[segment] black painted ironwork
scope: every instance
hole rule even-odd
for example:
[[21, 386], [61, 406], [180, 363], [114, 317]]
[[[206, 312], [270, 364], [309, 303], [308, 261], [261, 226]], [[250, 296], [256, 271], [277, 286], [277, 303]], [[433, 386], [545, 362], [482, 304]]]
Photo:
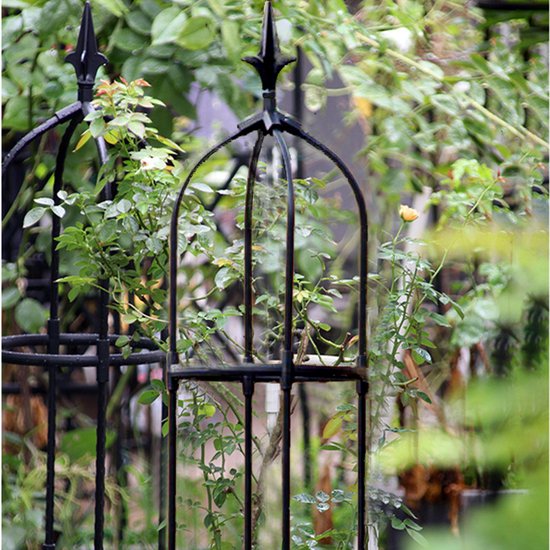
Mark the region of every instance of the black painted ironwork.
[[[176, 550], [177, 395], [179, 383], [185, 380], [236, 382], [241, 384], [244, 397], [244, 549], [251, 549], [253, 544], [252, 519], [253, 510], [252, 477], [253, 462], [252, 441], [253, 394], [257, 383], [279, 383], [282, 395], [282, 549], [289, 550], [291, 542], [290, 488], [291, 470], [291, 392], [293, 385], [317, 382], [355, 382], [358, 402], [357, 431], [357, 491], [358, 497], [357, 540], [358, 548], [366, 548], [366, 469], [367, 317], [367, 248], [368, 228], [365, 202], [359, 185], [348, 168], [334, 152], [303, 130], [299, 122], [277, 109], [276, 84], [280, 71], [296, 59], [282, 55], [279, 47], [271, 2], [265, 2], [261, 48], [258, 55], [243, 59], [257, 70], [262, 83], [263, 110], [239, 124], [235, 132], [204, 155], [189, 173], [175, 202], [170, 228], [169, 303], [169, 343], [168, 366], [165, 370], [169, 399], [168, 409], [163, 408], [163, 418], [168, 418], [168, 466], [165, 473], [163, 451], [160, 458], [161, 470], [159, 523], [165, 523], [164, 477], [167, 473], [167, 509], [166, 528], [159, 531], [159, 549]], [[257, 135], [249, 160], [244, 209], [244, 357], [234, 366], [180, 367], [177, 350], [177, 322], [178, 220], [184, 195], [198, 168], [219, 150], [238, 139], [251, 134]], [[293, 351], [296, 339], [292, 313], [294, 270], [295, 200], [292, 166], [286, 135], [292, 136], [295, 142], [308, 144], [334, 163], [351, 188], [359, 214], [360, 232], [358, 321], [358, 354], [356, 366], [328, 367], [312, 363], [296, 364]], [[132, 353], [125, 357], [114, 349], [118, 334], [109, 334], [109, 280], [98, 280], [98, 332], [71, 334], [61, 332], [58, 279], [59, 275], [59, 253], [55, 246], [62, 230], [59, 218], [53, 217], [51, 230], [50, 311], [45, 334], [28, 334], [2, 337], [2, 359], [6, 364], [43, 366], [48, 372], [47, 404], [48, 420], [46, 502], [44, 550], [56, 549], [56, 534], [54, 530], [56, 403], [58, 393], [68, 386], [58, 381], [58, 368], [96, 368], [97, 422], [94, 545], [95, 550], [104, 548], [104, 535], [106, 412], [110, 368], [141, 364], [166, 364], [166, 355], [148, 338], [131, 339]], [[254, 363], [253, 320], [253, 209], [256, 174], [263, 144], [267, 136], [273, 137], [281, 156], [287, 196], [284, 315], [282, 352], [278, 363], [262, 364]], [[27, 146], [45, 133], [62, 124], [68, 123], [59, 145], [54, 176], [53, 197], [55, 204], [59, 203], [58, 192], [63, 188], [63, 172], [71, 139], [79, 124], [92, 110], [93, 88], [98, 69], [108, 60], [98, 51], [89, 2], [85, 6], [76, 50], [67, 56], [66, 61], [74, 66], [78, 85], [78, 99], [24, 136], [5, 157], [2, 169], [3, 173]], [[69, 347], [96, 346], [96, 355], [81, 355], [65, 352]], [[104, 165], [108, 158], [105, 142], [97, 137], [96, 143], [100, 165]], [[244, 160], [238, 156], [224, 187], [228, 187]], [[102, 201], [112, 199], [112, 189], [108, 183], [97, 198]], [[74, 387], [75, 392], [90, 392], [90, 385]], [[300, 155], [296, 177], [303, 178], [303, 172]], [[33, 347], [45, 348], [45, 353], [29, 352]], [[8, 393], [18, 393], [19, 387], [5, 387]], [[217, 199], [208, 207], [212, 210], [217, 206]], [[224, 344], [222, 334], [215, 336]]]
[[[56, 425], [56, 402], [58, 390], [57, 372], [60, 367], [78, 368], [83, 367], [95, 367], [97, 404], [94, 549], [99, 550], [103, 549], [104, 529], [106, 434], [106, 411], [108, 392], [109, 368], [127, 365], [163, 363], [165, 355], [152, 340], [142, 338], [132, 344], [133, 350], [129, 357], [112, 351], [118, 334], [109, 334], [108, 324], [109, 314], [109, 280], [98, 280], [99, 287], [98, 306], [99, 328], [98, 333], [75, 334], [61, 333], [59, 302], [59, 252], [57, 248], [57, 239], [61, 233], [61, 221], [54, 215], [51, 229], [50, 308], [46, 334], [26, 334], [2, 337], [2, 361], [9, 364], [41, 366], [47, 369], [48, 375], [47, 405], [48, 413], [47, 473], [46, 486], [45, 539], [42, 550], [52, 550], [56, 548], [56, 533], [54, 528]], [[76, 50], [66, 57], [66, 61], [74, 66], [78, 85], [78, 98], [76, 102], [62, 109], [19, 140], [3, 159], [2, 174], [28, 145], [47, 132], [64, 123], [68, 123], [58, 149], [54, 176], [53, 199], [55, 204], [59, 204], [58, 192], [63, 188], [63, 175], [68, 149], [74, 132], [85, 116], [92, 112], [93, 87], [99, 67], [107, 62], [106, 57], [98, 51], [89, 1], [85, 3]], [[64, 353], [63, 347], [76, 345], [96, 346], [96, 355], [79, 355]], [[106, 144], [100, 136], [95, 140], [100, 164], [104, 165], [108, 159]], [[109, 183], [103, 189], [98, 197], [100, 201], [111, 199], [112, 193]], [[47, 348], [45, 353], [28, 352], [28, 347], [41, 346]], [[89, 391], [88, 387], [83, 386], [78, 391]]]
[[[355, 381], [358, 401], [358, 466], [357, 473], [358, 497], [357, 548], [366, 548], [366, 395], [368, 387], [367, 376], [367, 246], [368, 228], [366, 207], [360, 187], [349, 169], [335, 153], [303, 130], [299, 122], [278, 110], [276, 99], [276, 82], [280, 71], [295, 59], [286, 57], [280, 51], [271, 2], [265, 2], [261, 49], [258, 55], [243, 59], [256, 69], [260, 76], [263, 88], [263, 108], [261, 112], [241, 122], [235, 132], [204, 154], [190, 171], [179, 192], [172, 215], [170, 231], [169, 302], [169, 352], [167, 374], [167, 386], [169, 391], [168, 514], [168, 550], [176, 550], [177, 523], [176, 517], [177, 417], [178, 388], [180, 381], [198, 380], [205, 381], [241, 382], [245, 399], [245, 419], [244, 524], [243, 543], [246, 550], [252, 549], [252, 398], [256, 384], [262, 382], [276, 382], [280, 384], [283, 404], [282, 469], [282, 549], [289, 550], [291, 541], [290, 503], [291, 390], [294, 383]], [[177, 273], [180, 259], [178, 253], [178, 221], [184, 194], [198, 169], [215, 153], [234, 141], [256, 132], [256, 140], [249, 160], [245, 199], [244, 228], [244, 360], [240, 365], [180, 366], [177, 348]], [[295, 364], [293, 350], [296, 336], [293, 329], [292, 300], [294, 273], [295, 201], [292, 169], [285, 134], [289, 134], [313, 147], [334, 163], [344, 176], [352, 191], [358, 209], [360, 226], [358, 323], [358, 354], [356, 367], [329, 367], [311, 364]], [[283, 346], [280, 362], [275, 364], [254, 364], [253, 334], [252, 233], [254, 187], [258, 162], [264, 140], [268, 136], [273, 136], [281, 155], [287, 191], [286, 251]]]

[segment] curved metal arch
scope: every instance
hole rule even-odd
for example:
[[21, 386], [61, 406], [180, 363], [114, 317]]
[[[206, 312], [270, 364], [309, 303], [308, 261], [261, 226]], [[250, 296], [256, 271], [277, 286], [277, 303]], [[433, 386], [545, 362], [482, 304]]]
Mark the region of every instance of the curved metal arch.
[[[97, 550], [103, 548], [105, 484], [106, 421], [105, 413], [107, 400], [108, 369], [110, 362], [110, 355], [108, 335], [108, 305], [109, 299], [107, 281], [100, 281], [101, 289], [99, 299], [100, 323], [97, 345], [98, 415], [97, 423], [95, 509], [94, 545]], [[2, 165], [2, 175], [9, 166], [28, 145], [49, 131], [64, 123], [70, 122], [61, 139], [57, 154], [54, 175], [53, 198], [55, 204], [59, 204], [58, 192], [62, 189], [64, 168], [70, 142], [77, 127], [86, 115], [96, 110], [89, 101], [79, 101], [59, 111], [55, 115], [21, 138], [7, 154]], [[55, 549], [54, 512], [55, 472], [55, 421], [56, 415], [57, 369], [59, 365], [47, 361], [49, 379], [48, 388], [48, 453], [46, 469], [46, 500], [44, 549]], [[51, 244], [51, 270], [50, 313], [47, 326], [48, 341], [47, 346], [48, 353], [46, 357], [54, 357], [59, 355], [60, 338], [60, 325], [58, 305], [59, 291], [57, 280], [59, 276], [59, 252], [56, 247], [57, 239], [61, 233], [61, 220], [55, 215], [52, 221]], [[108, 161], [108, 151], [103, 137], [94, 138], [98, 152], [99, 164], [103, 167]], [[110, 183], [100, 192], [103, 200], [111, 198]], [[38, 354], [32, 354], [33, 365], [40, 358]]]
[[358, 366], [367, 366], [367, 289], [368, 267], [368, 217], [364, 197], [360, 187], [357, 181], [347, 166], [339, 156], [315, 138], [303, 130], [293, 125], [284, 124], [284, 129], [289, 133], [301, 139], [319, 151], [327, 158], [332, 161], [344, 176], [352, 190], [358, 210], [360, 225], [360, 269], [358, 331], [359, 331], [358, 352]]
[[243, 128], [232, 134], [205, 153], [195, 164], [187, 176], [179, 192], [173, 207], [170, 225], [169, 252], [169, 307], [169, 320], [168, 325], [169, 347], [169, 364], [175, 364], [179, 361], [176, 348], [177, 340], [177, 287], [178, 249], [178, 226], [179, 214], [184, 195], [195, 174], [200, 167], [204, 163], [217, 152], [234, 141], [251, 133], [254, 128]]
[[[65, 163], [70, 141], [82, 119], [82, 112], [72, 118], [62, 137], [57, 156], [54, 177], [53, 194], [53, 198], [55, 205], [59, 205], [60, 201], [58, 194], [63, 186], [63, 178]], [[56, 246], [56, 239], [60, 236], [61, 230], [61, 219], [55, 215], [52, 220], [51, 245], [51, 275], [52, 283], [50, 291], [50, 319], [57, 319], [58, 315], [58, 297], [59, 299], [58, 285], [55, 281], [59, 278], [59, 252]]]
[[4, 159], [2, 165], [2, 175], [4, 175], [10, 165], [17, 157], [28, 145], [41, 136], [57, 126], [66, 122], [79, 115], [82, 109], [82, 103], [78, 101], [58, 111], [53, 116], [25, 135], [9, 150]]
[[258, 135], [251, 155], [249, 163], [246, 187], [244, 226], [244, 304], [245, 312], [244, 334], [245, 363], [253, 363], [253, 320], [252, 309], [253, 305], [252, 286], [252, 233], [254, 186], [258, 163], [266, 133], [258, 130]]
[[[367, 344], [367, 289], [368, 267], [368, 217], [364, 197], [357, 181], [347, 166], [338, 155], [299, 127], [283, 123], [283, 126], [288, 132], [309, 144], [334, 163], [344, 176], [351, 188], [355, 198], [360, 220], [360, 266], [358, 328], [359, 335], [357, 363], [359, 367], [368, 367]], [[357, 471], [358, 485], [357, 543], [359, 548], [364, 548], [366, 540], [366, 511], [367, 507], [366, 498], [366, 422], [367, 418], [366, 405], [366, 396], [368, 389], [368, 383], [362, 380], [357, 382], [356, 389], [358, 400], [358, 415], [357, 419], [358, 431], [357, 445], [358, 467]], [[284, 435], [290, 439], [290, 429], [285, 425]], [[287, 531], [283, 531], [283, 537], [291, 528], [285, 526]], [[283, 509], [283, 514], [289, 514], [288, 509]], [[283, 548], [289, 548], [289, 543], [285, 546], [283, 542]], [[286, 417], [286, 406], [284, 412]]]

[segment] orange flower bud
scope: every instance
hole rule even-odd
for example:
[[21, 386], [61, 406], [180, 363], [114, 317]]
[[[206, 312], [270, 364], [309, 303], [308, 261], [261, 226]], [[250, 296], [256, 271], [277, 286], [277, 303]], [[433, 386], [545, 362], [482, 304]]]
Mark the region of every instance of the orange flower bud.
[[406, 205], [400, 205], [399, 212], [399, 214], [403, 221], [407, 222], [411, 222], [415, 220], [419, 217], [419, 213], [414, 209]]
[[148, 82], [141, 78], [134, 80], [134, 83], [139, 86], [145, 87], [149, 87], [151, 86]]

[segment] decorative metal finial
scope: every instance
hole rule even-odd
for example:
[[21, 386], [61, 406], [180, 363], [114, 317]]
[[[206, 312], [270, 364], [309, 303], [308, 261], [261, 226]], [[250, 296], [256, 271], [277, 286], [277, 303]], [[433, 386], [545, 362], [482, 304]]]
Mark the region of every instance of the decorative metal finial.
[[264, 8], [264, 17], [263, 21], [261, 49], [257, 56], [243, 58], [244, 61], [250, 64], [256, 69], [260, 76], [264, 92], [273, 92], [275, 89], [276, 81], [281, 70], [287, 65], [295, 61], [296, 57], [287, 57], [282, 54], [280, 50], [272, 6], [270, 1], [266, 1]]
[[76, 50], [65, 57], [65, 61], [73, 65], [75, 69], [79, 86], [79, 100], [84, 101], [91, 101], [93, 97], [92, 89], [94, 84], [97, 72], [100, 66], [108, 63], [108, 59], [98, 51], [96, 38], [93, 25], [90, 2], [87, 0], [84, 8]]

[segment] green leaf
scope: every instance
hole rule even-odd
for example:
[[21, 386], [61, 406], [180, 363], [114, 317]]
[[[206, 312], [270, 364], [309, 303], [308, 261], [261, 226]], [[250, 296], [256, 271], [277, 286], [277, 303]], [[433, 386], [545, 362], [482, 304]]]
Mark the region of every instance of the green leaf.
[[216, 409], [214, 405], [208, 403], [204, 403], [198, 407], [197, 413], [204, 416], [208, 418], [212, 417], [216, 413]]
[[306, 493], [302, 493], [293, 496], [293, 499], [299, 502], [306, 504], [316, 504], [317, 500], [314, 496]]
[[432, 401], [427, 394], [421, 391], [417, 391], [417, 396], [424, 401], [430, 404], [432, 403]]
[[219, 486], [214, 489], [213, 494], [213, 499], [215, 503], [218, 507], [221, 507], [224, 503], [226, 499], [227, 495], [226, 488], [223, 486]]
[[159, 379], [155, 379], [151, 380], [151, 387], [158, 391], [159, 392], [164, 392], [165, 390], [165, 385], [163, 381]]
[[222, 267], [216, 274], [215, 279], [215, 283], [217, 287], [221, 290], [225, 289], [231, 282], [237, 278], [237, 274], [231, 269], [227, 267]]
[[119, 138], [119, 133], [118, 133], [114, 131], [109, 131], [103, 136], [106, 142], [110, 144], [115, 144], [118, 142]]
[[241, 39], [239, 31], [239, 26], [236, 21], [225, 19], [222, 23], [221, 27], [222, 39], [227, 55], [231, 60], [236, 60], [240, 57], [241, 47]]
[[454, 97], [450, 95], [442, 94], [436, 94], [431, 97], [431, 101], [434, 106], [438, 109], [450, 115], [456, 116], [459, 112], [459, 107]]
[[424, 536], [412, 529], [406, 529], [407, 534], [414, 540], [419, 544], [424, 547], [426, 547], [428, 543]]
[[417, 531], [421, 531], [422, 529], [422, 527], [412, 520], [408, 518], [405, 518], [403, 522], [407, 528], [413, 529], [413, 530]]
[[127, 313], [129, 314], [124, 314], [122, 317], [122, 321], [127, 324], [132, 324], [137, 321], [137, 319], [136, 315], [132, 313]]
[[173, 6], [164, 10], [157, 15], [153, 22], [151, 31], [152, 37], [152, 44], [156, 45], [175, 42], [187, 17], [183, 11], [177, 7]]
[[136, 33], [128, 28], [120, 28], [116, 33], [113, 38], [114, 44], [120, 49], [126, 52], [133, 52], [142, 48], [147, 44], [147, 40], [141, 35]]
[[492, 71], [486, 59], [479, 54], [475, 53], [470, 56], [471, 61], [475, 66], [477, 68], [485, 75], [491, 75]]
[[332, 441], [320, 446], [320, 450], [335, 451], [346, 451], [345, 447], [341, 444], [337, 442]]
[[82, 134], [76, 145], [74, 149], [74, 152], [78, 151], [81, 148], [85, 145], [92, 136], [92, 135], [89, 129], [86, 129]]
[[449, 328], [452, 326], [451, 325], [445, 316], [435, 312], [430, 312], [429, 317], [435, 321], [439, 326], [441, 326]]
[[421, 365], [425, 362], [430, 363], [432, 362], [432, 359], [430, 353], [422, 348], [418, 347], [416, 347], [412, 349], [412, 354], [413, 358], [417, 364]]
[[214, 192], [212, 188], [208, 185], [204, 183], [198, 182], [190, 184], [190, 187], [202, 192], [208, 193], [212, 193]]
[[328, 95], [326, 89], [323, 87], [303, 84], [304, 92], [304, 99], [306, 107], [312, 112], [316, 112], [323, 108], [326, 104]]
[[66, 212], [64, 208], [60, 205], [55, 205], [51, 207], [51, 210], [57, 217], [62, 218], [63, 218]]
[[198, 16], [188, 19], [183, 25], [176, 41], [181, 46], [189, 50], [201, 50], [206, 48], [211, 44], [215, 37], [215, 31], [213, 21], [209, 18], [205, 16]]
[[343, 420], [343, 416], [339, 414], [330, 419], [326, 424], [323, 430], [322, 435], [323, 439], [329, 439], [339, 432], [342, 426]]
[[2, 309], [9, 309], [15, 305], [19, 300], [21, 296], [19, 289], [15, 286], [9, 287], [2, 290]]
[[[93, 458], [95, 456], [97, 436], [95, 427], [89, 427], [85, 428], [79, 428], [65, 433], [62, 438], [60, 444], [60, 451], [68, 455], [69, 459], [74, 462], [85, 457]], [[109, 448], [114, 441], [116, 436], [114, 430], [109, 430], [106, 435], [106, 447]]]
[[151, 29], [151, 21], [143, 12], [138, 10], [139, 11], [134, 11], [126, 15], [126, 20], [130, 28], [137, 33], [146, 36], [150, 35]]
[[127, 335], [123, 335], [118, 337], [115, 343], [115, 346], [120, 347], [124, 346], [124, 345], [128, 344], [128, 343], [130, 339]]
[[173, 66], [173, 62], [168, 61], [155, 58], [147, 58], [141, 65], [141, 70], [143, 74], [154, 75], [164, 74], [169, 73]]
[[38, 29], [40, 35], [45, 38], [52, 35], [52, 29], [60, 29], [66, 25], [71, 15], [71, 3], [64, 0], [50, 0], [44, 4], [41, 11], [41, 16], [39, 20]]
[[20, 96], [16, 96], [8, 100], [3, 109], [3, 118], [2, 122], [4, 129], [13, 129], [26, 132], [28, 129], [29, 118], [28, 99]]
[[99, 229], [97, 233], [97, 236], [101, 244], [102, 243], [106, 243], [116, 238], [117, 232], [117, 222], [114, 220], [107, 220], [103, 225], [99, 226]]
[[401, 520], [395, 516], [391, 518], [391, 525], [393, 529], [399, 530], [403, 530], [405, 529], [405, 525], [402, 520]]
[[50, 198], [46, 197], [40, 197], [42, 198], [38, 198], [33, 202], [37, 202], [35, 203], [46, 206], [53, 206], [54, 204], [54, 200]]
[[[11, 46], [15, 40], [19, 37], [23, 29], [22, 19], [20, 15], [16, 15], [18, 16], [4, 17], [2, 19], [2, 47], [4, 50]], [[2, 6], [6, 7], [4, 2]]]
[[117, 17], [123, 16], [128, 10], [123, 0], [96, 0], [98, 4], [102, 5], [105, 8]]
[[35, 207], [28, 212], [25, 216], [23, 223], [23, 228], [29, 227], [33, 225], [40, 220], [46, 211], [46, 207]]
[[105, 123], [103, 119], [104, 118], [95, 118], [91, 123], [89, 127], [89, 130], [92, 136], [92, 137], [96, 138], [100, 136], [103, 132], [105, 128]]
[[16, 305], [15, 312], [15, 319], [20, 328], [26, 332], [31, 333], [37, 333], [42, 328], [43, 328], [47, 319], [47, 315], [46, 310], [38, 301], [31, 298], [25, 298]]
[[154, 402], [159, 396], [159, 392], [155, 390], [150, 389], [148, 390], [144, 390], [140, 395], [138, 399], [138, 403], [145, 405], [148, 405]]
[[143, 123], [135, 120], [129, 122], [128, 126], [129, 130], [137, 136], [141, 138], [143, 138], [145, 134], [145, 127]]
[[158, 135], [153, 138], [162, 144], [166, 146], [176, 150], [180, 152], [185, 152], [179, 145], [170, 139], [164, 137], [162, 136]]

